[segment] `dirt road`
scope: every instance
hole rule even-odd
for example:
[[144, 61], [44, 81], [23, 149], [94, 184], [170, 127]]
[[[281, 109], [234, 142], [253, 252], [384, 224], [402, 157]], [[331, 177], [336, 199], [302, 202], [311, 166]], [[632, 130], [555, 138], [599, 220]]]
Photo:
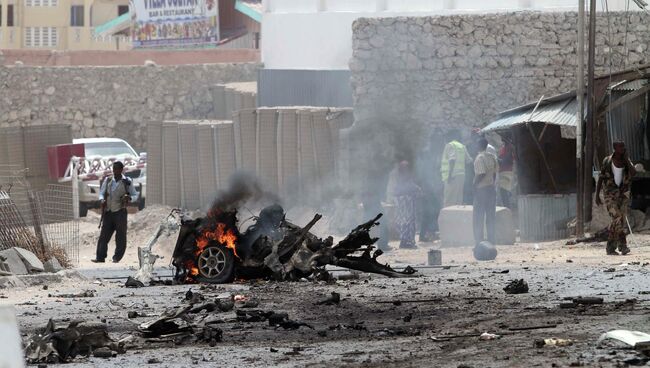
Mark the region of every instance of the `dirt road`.
[[[263, 322], [236, 322], [234, 311], [222, 313], [223, 341], [212, 347], [205, 344], [185, 345], [137, 340], [127, 353], [111, 359], [81, 358], [68, 367], [138, 367], [151, 362], [150, 366], [181, 367], [192, 365], [238, 367], [328, 367], [332, 366], [369, 367], [480, 367], [619, 366], [627, 362], [643, 362], [635, 352], [614, 346], [599, 347], [595, 342], [601, 333], [614, 329], [649, 330], [650, 288], [647, 282], [650, 267], [645, 261], [650, 251], [650, 236], [631, 237], [633, 253], [629, 256], [605, 257], [602, 247], [583, 245], [567, 247], [560, 243], [524, 244], [500, 248], [497, 261], [479, 263], [470, 260], [472, 250], [465, 248], [443, 249], [443, 262], [452, 267], [421, 269], [417, 278], [397, 279], [363, 275], [357, 280], [338, 281], [334, 284], [303, 282], [292, 283], [262, 281], [203, 287], [199, 285], [160, 286], [132, 289], [123, 288], [124, 280], [88, 280], [81, 283], [51, 285], [47, 291], [35, 286], [25, 290], [5, 290], [0, 293], [17, 308], [22, 333], [26, 335], [45, 325], [49, 317], [61, 321], [75, 320], [106, 321], [111, 337], [137, 336], [136, 326], [154, 317], [127, 318], [129, 310], [155, 317], [166, 308], [182, 305], [187, 289], [201, 292], [209, 299], [227, 293], [244, 295], [258, 301], [257, 309], [287, 312], [290, 318], [313, 326], [314, 330], [304, 327], [297, 330], [276, 329]], [[427, 248], [425, 243], [419, 251], [393, 251], [384, 258], [392, 263], [424, 263]], [[605, 304], [564, 309], [559, 307], [564, 296], [601, 296]], [[526, 294], [510, 295], [501, 290], [511, 279], [526, 279], [531, 290]], [[534, 340], [551, 337], [573, 339], [575, 344], [567, 347], [549, 346], [534, 348]], [[89, 298], [62, 298], [49, 295], [87, 290], [96, 290], [96, 296]], [[332, 292], [338, 292], [342, 299], [339, 305], [314, 305]], [[484, 341], [477, 336], [484, 332], [501, 335], [500, 339]], [[114, 269], [126, 275], [130, 271]]]

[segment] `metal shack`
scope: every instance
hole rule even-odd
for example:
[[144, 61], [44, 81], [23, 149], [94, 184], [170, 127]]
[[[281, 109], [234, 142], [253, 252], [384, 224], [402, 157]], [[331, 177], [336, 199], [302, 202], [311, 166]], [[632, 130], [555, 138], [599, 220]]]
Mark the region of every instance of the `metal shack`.
[[577, 102], [575, 92], [570, 92], [533, 103], [503, 112], [482, 130], [483, 133], [494, 132], [499, 134], [503, 140], [511, 142], [515, 148], [518, 198], [517, 203], [520, 234], [521, 241], [534, 241], [560, 239], [568, 236], [567, 223], [576, 215], [576, 196], [575, 192], [576, 172], [576, 140]]
[[[518, 216], [521, 242], [564, 239], [570, 235], [567, 224], [576, 217], [576, 133], [578, 105], [575, 90], [515, 108], [501, 113], [483, 129], [483, 133], [496, 133], [514, 145], [516, 153], [517, 193]], [[608, 81], [597, 94], [597, 122], [594, 128], [594, 177], [596, 178], [603, 158], [611, 153], [611, 142], [619, 140], [626, 142], [631, 160], [636, 164], [641, 163], [647, 169], [650, 157], [648, 146], [650, 130], [650, 118], [648, 114], [650, 86], [647, 73], [640, 73], [632, 78]], [[634, 180], [632, 188], [632, 208], [646, 210], [650, 197], [650, 178], [647, 172], [640, 172]], [[606, 78], [599, 78], [597, 82], [603, 82]]]

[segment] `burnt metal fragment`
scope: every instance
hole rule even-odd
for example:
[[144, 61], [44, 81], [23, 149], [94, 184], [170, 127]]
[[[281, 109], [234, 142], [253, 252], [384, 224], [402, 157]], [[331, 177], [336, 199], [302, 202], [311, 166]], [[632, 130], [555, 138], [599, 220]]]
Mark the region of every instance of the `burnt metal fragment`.
[[503, 290], [508, 294], [519, 294], [528, 293], [529, 289], [528, 285], [526, 281], [522, 279], [518, 279], [510, 282]]

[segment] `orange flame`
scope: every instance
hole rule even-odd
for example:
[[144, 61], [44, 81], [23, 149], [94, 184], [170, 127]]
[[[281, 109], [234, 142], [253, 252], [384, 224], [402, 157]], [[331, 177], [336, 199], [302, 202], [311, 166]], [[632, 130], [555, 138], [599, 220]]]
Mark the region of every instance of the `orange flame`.
[[213, 231], [206, 230], [202, 232], [196, 242], [197, 248], [195, 253], [197, 256], [200, 255], [207, 246], [210, 240], [213, 240], [223, 245], [227, 248], [231, 249], [235, 257], [239, 258], [236, 248], [236, 244], [237, 238], [231, 229], [225, 229], [226, 225], [223, 223], [218, 223], [216, 229]]

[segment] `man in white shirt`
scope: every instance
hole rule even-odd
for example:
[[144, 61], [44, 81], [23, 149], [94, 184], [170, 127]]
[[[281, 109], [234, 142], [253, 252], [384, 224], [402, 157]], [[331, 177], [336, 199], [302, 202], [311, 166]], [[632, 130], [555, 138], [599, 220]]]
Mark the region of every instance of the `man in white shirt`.
[[122, 162], [116, 161], [113, 165], [113, 177], [103, 181], [100, 190], [99, 198], [101, 202], [102, 216], [102, 225], [96, 251], [96, 258], [90, 261], [97, 263], [104, 263], [107, 256], [108, 243], [115, 232], [116, 249], [112, 259], [114, 263], [118, 263], [122, 258], [126, 250], [127, 240], [127, 206], [129, 202], [136, 201], [138, 197], [137, 192], [132, 184], [131, 179], [122, 175], [124, 166]]
[[478, 139], [478, 146], [479, 152], [474, 161], [474, 170], [475, 174], [473, 183], [474, 187], [473, 210], [473, 226], [475, 243], [478, 244], [484, 240], [484, 226], [487, 231], [487, 240], [494, 245], [495, 241], [496, 192], [495, 181], [498, 168], [498, 163], [495, 155], [487, 152], [488, 143], [485, 138]]

